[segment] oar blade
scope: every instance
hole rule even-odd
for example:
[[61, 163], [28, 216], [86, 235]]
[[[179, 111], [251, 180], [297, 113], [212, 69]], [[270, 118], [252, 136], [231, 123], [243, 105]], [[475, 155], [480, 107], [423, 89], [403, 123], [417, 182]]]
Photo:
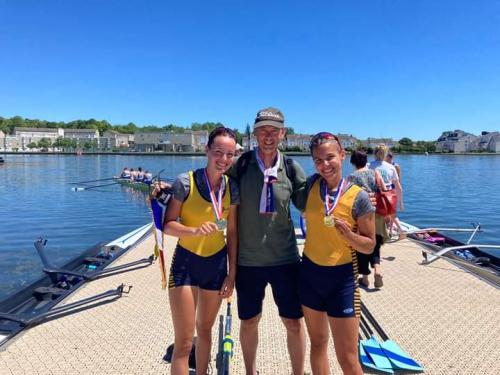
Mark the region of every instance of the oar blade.
[[390, 361], [394, 369], [403, 370], [413, 371], [418, 372], [423, 372], [425, 369], [410, 356], [396, 343], [392, 340], [387, 340], [379, 344], [380, 346], [387, 357]]
[[164, 254], [163, 252], [165, 249], [163, 228], [167, 206], [161, 203], [155, 198], [151, 198], [150, 200], [153, 219], [153, 227], [155, 242], [155, 252], [157, 248], [158, 250], [160, 260], [160, 264], [161, 280], [162, 290], [165, 290], [167, 285], [166, 269], [165, 265]]
[[378, 369], [391, 369], [392, 371], [392, 366], [390, 361], [381, 347], [379, 343], [373, 335], [371, 338], [366, 340], [362, 340], [362, 344], [366, 352], [377, 368]]
[[365, 340], [360, 340], [359, 347], [359, 359], [362, 366], [368, 368], [374, 369], [382, 372], [389, 373], [393, 374], [394, 372], [392, 369], [380, 368], [377, 367], [372, 360], [365, 350], [363, 341], [367, 341]]

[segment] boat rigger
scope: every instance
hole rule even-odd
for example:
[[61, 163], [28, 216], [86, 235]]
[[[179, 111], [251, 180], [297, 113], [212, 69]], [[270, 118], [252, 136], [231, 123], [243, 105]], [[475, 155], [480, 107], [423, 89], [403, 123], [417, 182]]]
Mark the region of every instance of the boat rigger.
[[152, 256], [124, 264], [112, 265], [116, 260], [143, 240], [151, 228], [151, 224], [147, 224], [105, 245], [97, 245], [86, 251], [61, 267], [53, 266], [45, 252], [46, 240], [38, 239], [34, 244], [43, 265], [43, 271], [46, 276], [8, 297], [0, 302], [0, 350], [25, 329], [56, 318], [113, 301], [131, 289], [122, 283], [113, 288], [70, 303], [64, 301], [79, 288], [89, 281], [111, 276], [149, 266], [153, 260]]

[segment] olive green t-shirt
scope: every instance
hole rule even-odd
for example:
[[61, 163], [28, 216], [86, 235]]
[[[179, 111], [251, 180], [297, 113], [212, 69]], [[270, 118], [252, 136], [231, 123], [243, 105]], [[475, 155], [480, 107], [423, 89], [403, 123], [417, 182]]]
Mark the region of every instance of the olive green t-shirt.
[[303, 169], [294, 160], [291, 166], [295, 171], [294, 182], [290, 181], [286, 173], [283, 155], [280, 153], [280, 165], [278, 169], [278, 179], [273, 185], [274, 200], [276, 212], [271, 214], [260, 214], [259, 208], [264, 176], [257, 163], [254, 151], [248, 161], [248, 165], [242, 176], [237, 176], [237, 169], [234, 165], [228, 173], [238, 181], [240, 194], [240, 204], [238, 208], [238, 264], [244, 266], [274, 266], [299, 262], [299, 256], [293, 223], [290, 213], [290, 200], [301, 211], [305, 206], [305, 194], [300, 194], [305, 188], [306, 177]]

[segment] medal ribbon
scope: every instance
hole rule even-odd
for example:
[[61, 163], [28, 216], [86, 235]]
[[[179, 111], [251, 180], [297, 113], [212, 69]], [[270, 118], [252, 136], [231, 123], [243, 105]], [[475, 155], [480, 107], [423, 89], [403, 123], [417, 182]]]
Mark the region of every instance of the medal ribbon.
[[224, 178], [225, 177], [221, 176], [221, 182], [220, 187], [218, 193], [218, 197], [216, 198], [215, 194], [210, 184], [206, 170], [205, 168], [204, 171], [204, 178], [209, 191], [211, 201], [213, 210], [215, 214], [217, 220], [221, 220], [222, 219], [222, 215], [223, 209], [222, 204], [223, 186]]
[[328, 192], [328, 186], [325, 180], [325, 197], [324, 202], [325, 212], [325, 216], [330, 216], [333, 211], [338, 203], [339, 199], [342, 194], [342, 192], [345, 187], [347, 181], [343, 178], [342, 178], [339, 183], [335, 194], [333, 197], [333, 202], [331, 202], [331, 198]]
[[259, 155], [258, 149], [255, 149], [255, 156], [258, 163], [259, 167], [262, 172], [264, 176], [264, 180], [259, 207], [259, 212], [262, 214], [271, 214], [276, 212], [274, 200], [273, 183], [277, 182], [278, 176], [278, 170], [280, 163], [280, 154], [277, 150], [277, 155], [273, 166], [267, 169], [264, 164]]

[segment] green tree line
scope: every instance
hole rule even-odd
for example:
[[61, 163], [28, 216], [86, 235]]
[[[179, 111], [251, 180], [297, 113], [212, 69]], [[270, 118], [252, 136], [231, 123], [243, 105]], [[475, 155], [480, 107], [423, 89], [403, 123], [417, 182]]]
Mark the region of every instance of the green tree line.
[[[144, 132], [150, 132], [171, 131], [181, 133], [187, 130], [205, 130], [210, 131], [219, 126], [225, 126], [219, 122], [192, 123], [188, 128], [173, 124], [168, 124], [163, 126], [151, 125], [142, 126], [140, 127], [133, 123], [113, 125], [105, 120], [87, 119], [89, 120], [76, 120], [68, 122], [57, 122], [35, 119], [28, 119], [20, 116], [16, 116], [9, 118], [0, 117], [0, 130], [7, 134], [13, 134], [16, 127], [45, 128], [83, 129], [94, 129], [98, 130], [101, 136], [108, 130], [112, 130], [127, 134], [133, 134], [139, 131]], [[233, 129], [239, 134], [239, 130]]]
[[[101, 136], [108, 130], [112, 130], [127, 134], [133, 134], [137, 132], [151, 132], [172, 131], [177, 133], [181, 133], [187, 130], [205, 130], [210, 131], [217, 127], [225, 125], [219, 122], [192, 123], [188, 128], [173, 124], [168, 124], [163, 126], [151, 125], [142, 126], [140, 127], [133, 123], [113, 125], [105, 120], [87, 119], [89, 120], [76, 120], [68, 122], [56, 122], [34, 119], [27, 119], [20, 116], [16, 116], [9, 118], [4, 118], [0, 116], [0, 130], [7, 134], [13, 134], [15, 127], [50, 128], [79, 129], [94, 129], [98, 130]], [[392, 147], [392, 151], [398, 153], [435, 152], [437, 144], [433, 141], [414, 141], [409, 138], [405, 137], [398, 141], [396, 145]], [[250, 139], [251, 129], [248, 123], [243, 134], [237, 129], [233, 129], [237, 135], [237, 140], [241, 145], [243, 137]], [[53, 147], [64, 148], [70, 148], [73, 146], [62, 140], [63, 144], [54, 145]], [[359, 144], [357, 148], [363, 148], [370, 153], [374, 151]], [[295, 133], [293, 128], [287, 128], [288, 135]], [[32, 147], [45, 148], [49, 148], [42, 142], [42, 147], [35, 145]]]

